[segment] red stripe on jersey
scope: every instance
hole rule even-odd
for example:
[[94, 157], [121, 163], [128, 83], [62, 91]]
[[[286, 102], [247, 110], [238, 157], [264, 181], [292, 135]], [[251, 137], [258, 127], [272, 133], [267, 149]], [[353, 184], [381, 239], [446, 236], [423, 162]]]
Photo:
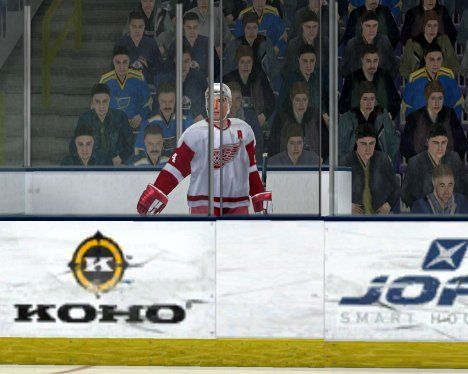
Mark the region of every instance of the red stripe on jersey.
[[[223, 201], [226, 202], [232, 203], [237, 202], [246, 201], [250, 200], [248, 196], [244, 196], [242, 197], [223, 197]], [[188, 201], [194, 201], [209, 200], [209, 197], [205, 195], [188, 195], [187, 198]], [[220, 198], [218, 197], [214, 197], [214, 201], [216, 202], [220, 202]]]
[[252, 166], [256, 164], [255, 155], [255, 148], [254, 141], [252, 141], [246, 145], [246, 149], [249, 157], [249, 166]]
[[175, 176], [169, 172], [163, 169], [159, 174], [154, 184], [157, 188], [167, 195], [177, 186], [179, 182]]
[[258, 171], [254, 171], [249, 174], [249, 182], [250, 188], [249, 192], [250, 196], [253, 196], [259, 193], [264, 192], [264, 188]]
[[180, 172], [184, 178], [191, 174], [191, 162], [195, 154], [193, 150], [184, 142], [174, 151], [168, 162], [170, 164], [180, 171]]

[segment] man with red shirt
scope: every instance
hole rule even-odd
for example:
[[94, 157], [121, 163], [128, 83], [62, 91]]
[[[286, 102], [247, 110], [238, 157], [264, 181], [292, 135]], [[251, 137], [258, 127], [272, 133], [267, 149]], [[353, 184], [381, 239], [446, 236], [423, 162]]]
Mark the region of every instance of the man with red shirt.
[[[251, 127], [242, 120], [228, 117], [232, 101], [231, 91], [227, 85], [215, 83], [214, 88], [213, 117], [214, 127], [214, 198], [215, 215], [220, 216], [220, 169], [223, 168], [223, 209], [222, 214], [237, 215], [247, 215], [251, 197], [255, 212], [266, 214], [272, 197], [272, 192], [265, 192], [256, 166], [255, 155], [255, 138]], [[153, 184], [149, 184], [139, 199], [137, 210], [139, 214], [156, 214], [162, 211], [168, 202], [168, 195], [186, 176], [191, 175], [190, 183], [187, 198], [191, 214], [209, 214], [209, 188], [208, 183], [210, 170], [208, 161], [209, 151], [208, 144], [209, 120], [203, 119], [188, 128], [181, 137], [175, 151]], [[223, 132], [223, 151], [220, 153], [221, 131]], [[205, 92], [206, 105], [208, 109], [209, 89]]]

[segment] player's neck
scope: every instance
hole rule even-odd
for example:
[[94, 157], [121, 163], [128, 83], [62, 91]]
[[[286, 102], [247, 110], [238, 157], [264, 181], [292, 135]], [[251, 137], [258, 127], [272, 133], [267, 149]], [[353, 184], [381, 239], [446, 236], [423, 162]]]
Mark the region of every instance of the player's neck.
[[[222, 123], [223, 124], [222, 127], [223, 130], [227, 129], [229, 126], [229, 121], [227, 118], [223, 120]], [[215, 127], [219, 128], [219, 129], [221, 128], [220, 123], [220, 121], [213, 121]]]

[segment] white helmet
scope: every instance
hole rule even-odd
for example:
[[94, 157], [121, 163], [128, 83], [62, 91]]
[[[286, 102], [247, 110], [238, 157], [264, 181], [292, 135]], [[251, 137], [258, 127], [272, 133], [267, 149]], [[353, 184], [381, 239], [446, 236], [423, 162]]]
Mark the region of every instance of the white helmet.
[[[226, 118], [229, 113], [232, 105], [232, 94], [230, 88], [225, 84], [218, 83], [214, 83], [213, 88], [213, 97], [220, 96], [222, 91], [222, 96], [227, 98], [229, 106], [228, 113], [225, 114]], [[210, 92], [209, 87], [205, 92], [205, 96], [206, 108], [207, 112], [209, 112], [209, 108]]]

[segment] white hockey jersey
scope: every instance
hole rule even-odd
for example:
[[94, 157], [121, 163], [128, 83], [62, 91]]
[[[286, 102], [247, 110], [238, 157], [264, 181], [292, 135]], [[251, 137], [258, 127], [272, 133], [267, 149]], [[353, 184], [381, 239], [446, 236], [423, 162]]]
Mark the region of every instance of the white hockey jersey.
[[[223, 130], [223, 152], [221, 161], [220, 142], [221, 130], [215, 125], [214, 132], [214, 207], [220, 207], [220, 170], [222, 166], [223, 173], [223, 207], [232, 208], [249, 205], [250, 201], [249, 197], [264, 191], [262, 183], [255, 163], [255, 138], [251, 127], [241, 119], [231, 118], [228, 122], [228, 127]], [[209, 169], [208, 158], [209, 122], [202, 120], [189, 127], [182, 135], [175, 151], [159, 175], [154, 185], [167, 195], [187, 176], [191, 175], [187, 199], [189, 207], [207, 206], [209, 197]]]

